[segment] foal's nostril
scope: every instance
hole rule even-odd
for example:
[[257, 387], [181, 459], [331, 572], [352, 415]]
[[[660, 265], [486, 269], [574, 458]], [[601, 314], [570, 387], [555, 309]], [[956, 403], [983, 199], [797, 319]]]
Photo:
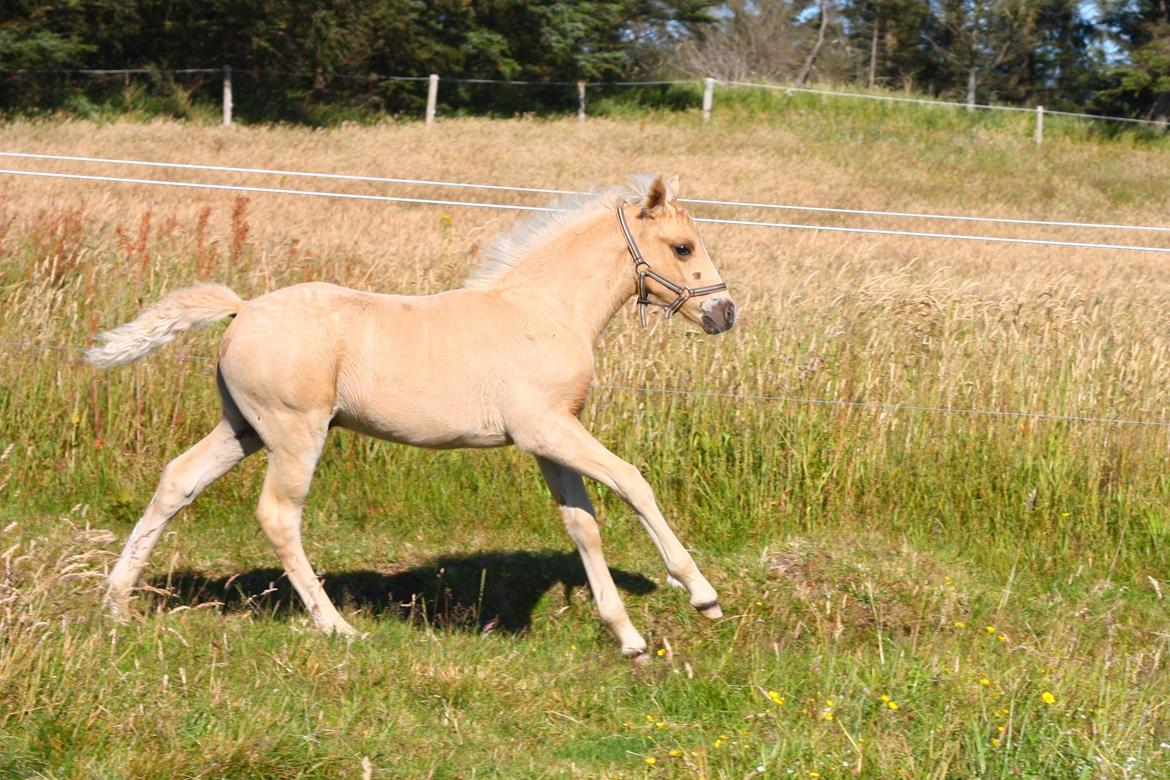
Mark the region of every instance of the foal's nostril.
[[736, 311], [734, 303], [729, 302], [724, 313], [725, 325], [730, 328], [734, 324], [736, 316]]

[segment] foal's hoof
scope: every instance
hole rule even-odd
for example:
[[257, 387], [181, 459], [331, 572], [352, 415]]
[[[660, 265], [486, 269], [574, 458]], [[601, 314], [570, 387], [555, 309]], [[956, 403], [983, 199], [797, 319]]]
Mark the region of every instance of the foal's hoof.
[[104, 610], [108, 617], [118, 624], [129, 624], [131, 615], [128, 595], [113, 595], [107, 593], [104, 599]]
[[360, 637], [359, 632], [347, 622], [342, 619], [337, 622], [321, 627], [321, 630], [327, 635], [341, 637], [349, 639], [355, 639]]
[[718, 601], [714, 601], [695, 606], [701, 615], [709, 619], [717, 619], [722, 617], [723, 613]]
[[652, 657], [650, 653], [643, 651], [631, 657], [631, 661], [635, 669], [642, 669], [647, 667], [652, 661]]

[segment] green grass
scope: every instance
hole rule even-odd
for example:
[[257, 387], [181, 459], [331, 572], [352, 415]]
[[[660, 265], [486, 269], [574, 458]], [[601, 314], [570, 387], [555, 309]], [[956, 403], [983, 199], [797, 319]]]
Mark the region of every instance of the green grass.
[[[761, 766], [765, 777], [1170, 778], [1170, 610], [1164, 597], [1170, 564], [1166, 427], [842, 406], [836, 400], [1164, 421], [1169, 289], [1159, 260], [884, 243], [828, 238], [723, 237], [720, 262], [745, 311], [735, 331], [712, 340], [672, 323], [641, 332], [632, 311], [621, 312], [597, 350], [598, 384], [776, 396], [829, 403], [668, 395], [596, 388], [583, 419], [612, 450], [642, 468], [670, 520], [720, 593], [727, 617], [707, 623], [663, 582], [662, 564], [632, 514], [606, 490], [595, 491], [608, 558], [633, 619], [656, 651], [649, 665], [632, 666], [598, 622], [581, 568], [532, 461], [513, 450], [426, 453], [335, 431], [325, 451], [305, 516], [306, 551], [345, 614], [366, 635], [353, 643], [315, 635], [252, 516], [264, 465], [257, 456], [214, 485], [167, 528], [128, 626], [111, 623], [100, 609], [101, 581], [168, 461], [202, 436], [216, 418], [210, 356], [222, 330], [189, 335], [139, 365], [98, 374], [69, 351], [167, 291], [202, 277], [227, 282], [247, 296], [309, 277], [420, 291], [448, 287], [469, 262], [459, 251], [502, 226], [418, 211], [400, 212], [403, 227], [364, 232], [317, 205], [281, 203], [266, 221], [228, 203], [209, 224], [197, 205], [141, 205], [135, 192], [86, 199], [12, 186], [0, 217], [0, 778], [331, 778], [382, 777], [749, 777]], [[1013, 126], [980, 129], [981, 152], [949, 134], [918, 133], [909, 119], [881, 143], [905, 156], [892, 171], [864, 155], [871, 114], [794, 124], [810, 166], [894, 195], [949, 187], [958, 203], [976, 203], [995, 181], [995, 204], [1027, 204], [1037, 191], [1002, 176], [1025, 156]], [[1102, 201], [1117, 221], [1156, 201], [1144, 151], [1065, 138], [1037, 167], [1073, 168], [1063, 213], [1090, 212]], [[559, 131], [571, 162], [608, 138], [664, 167], [671, 162], [636, 123], [602, 125], [602, 134], [528, 122], [482, 123], [465, 132], [521, 148], [546, 149], [527, 135]], [[772, 154], [776, 126], [730, 121], [701, 129], [657, 128], [677, 155], [700, 158], [704, 145], [738, 185], [731, 155]], [[414, 127], [345, 130], [384, 148], [411, 150]], [[281, 129], [284, 148], [316, 141], [313, 133]], [[181, 126], [166, 130], [178, 150], [201, 130]], [[1082, 184], [1094, 175], [1083, 159], [1097, 160], [1108, 193]], [[298, 225], [341, 232], [341, 250]], [[448, 136], [416, 153], [454, 152]], [[73, 132], [45, 124], [34, 135]], [[224, 133], [217, 144], [256, 139]], [[469, 162], [467, 180], [488, 179]]]

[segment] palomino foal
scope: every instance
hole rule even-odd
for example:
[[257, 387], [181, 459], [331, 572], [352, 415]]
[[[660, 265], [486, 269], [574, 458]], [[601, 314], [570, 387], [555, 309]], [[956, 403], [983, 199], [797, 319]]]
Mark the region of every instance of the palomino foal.
[[167, 465], [152, 499], [108, 578], [107, 602], [115, 613], [126, 614], [131, 592], [168, 520], [212, 482], [261, 446], [268, 451], [268, 467], [257, 511], [259, 521], [318, 630], [355, 634], [332, 604], [307, 559], [301, 543], [301, 512], [330, 426], [340, 426], [396, 442], [431, 448], [515, 446], [534, 455], [582, 558], [600, 616], [630, 657], [642, 654], [648, 645], [629, 619], [603, 556], [595, 513], [584, 488], [582, 474], [609, 486], [633, 508], [662, 556], [671, 582], [687, 588], [691, 604], [709, 619], [722, 616], [715, 591], [668, 526], [640, 472], [598, 443], [578, 420], [591, 379], [594, 344], [618, 308], [637, 293], [640, 306], [655, 305], [679, 313], [714, 335], [733, 326], [736, 310], [691, 220], [675, 201], [676, 179], [648, 178], [526, 223], [499, 240], [462, 288], [428, 296], [377, 295], [322, 283], [299, 284], [245, 302], [225, 286], [206, 284], [173, 292], [131, 322], [99, 336], [103, 343], [86, 353], [92, 365], [107, 367], [137, 360], [186, 330], [234, 316], [219, 348], [217, 380], [223, 417], [208, 436]]

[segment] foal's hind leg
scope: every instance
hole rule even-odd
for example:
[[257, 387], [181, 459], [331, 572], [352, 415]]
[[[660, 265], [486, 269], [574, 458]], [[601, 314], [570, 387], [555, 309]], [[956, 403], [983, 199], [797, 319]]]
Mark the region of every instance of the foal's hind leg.
[[602, 551], [600, 534], [593, 507], [585, 490], [582, 478], [579, 474], [550, 460], [538, 456], [537, 460], [548, 486], [559, 506], [566, 529], [578, 548], [597, 607], [600, 618], [620, 642], [623, 654], [632, 658], [645, 652], [647, 645], [644, 639], [632, 624], [616, 587]]
[[301, 536], [301, 520], [303, 507], [317, 462], [323, 448], [329, 424], [314, 425], [303, 417], [290, 415], [274, 424], [265, 424], [265, 438], [269, 448], [268, 469], [257, 512], [260, 524], [281, 561], [287, 575], [312, 618], [316, 628], [327, 633], [356, 634], [355, 629], [340, 616], [312, 569], [303, 548]]
[[107, 581], [107, 604], [114, 615], [125, 614], [131, 590], [141, 574], [152, 550], [169, 520], [181, 509], [187, 505], [205, 488], [244, 458], [259, 448], [260, 442], [252, 430], [239, 424], [234, 425], [225, 418], [199, 443], [169, 463], [163, 471], [156, 491], [142, 518], [137, 523]]

